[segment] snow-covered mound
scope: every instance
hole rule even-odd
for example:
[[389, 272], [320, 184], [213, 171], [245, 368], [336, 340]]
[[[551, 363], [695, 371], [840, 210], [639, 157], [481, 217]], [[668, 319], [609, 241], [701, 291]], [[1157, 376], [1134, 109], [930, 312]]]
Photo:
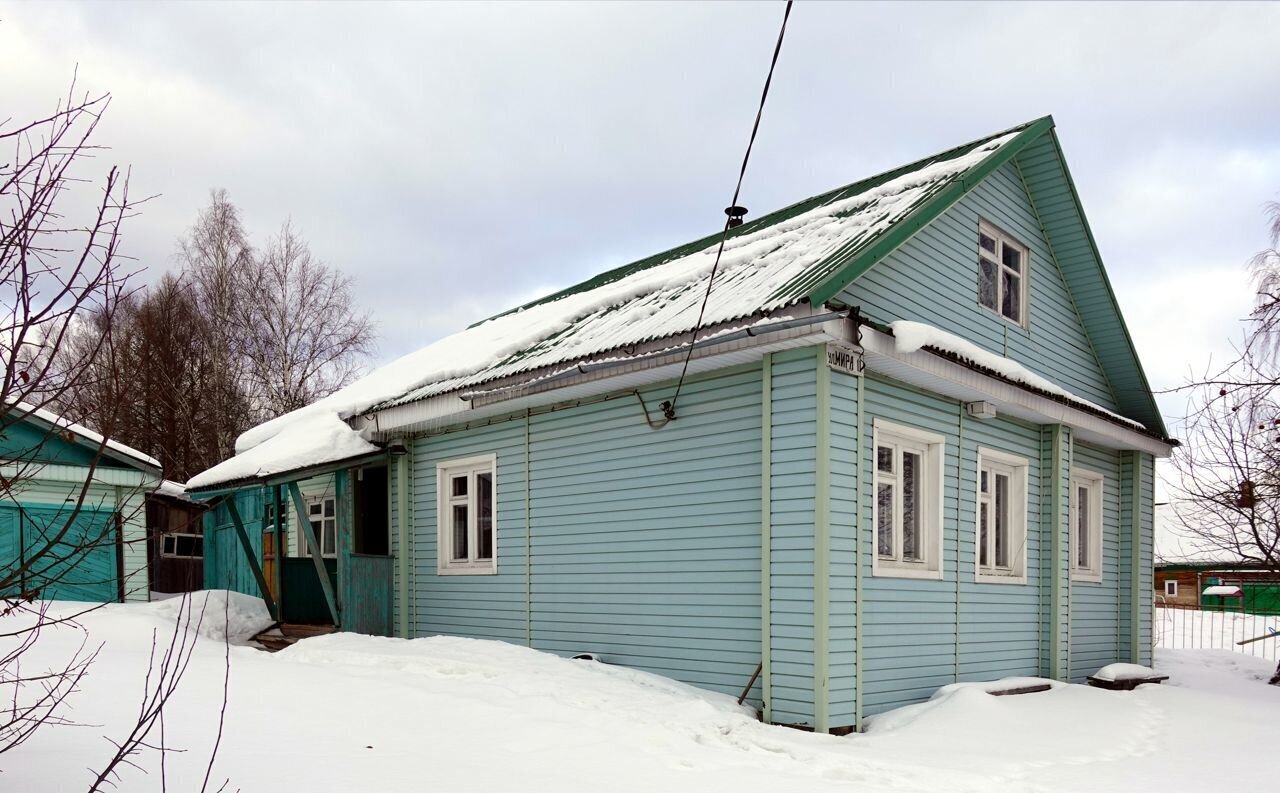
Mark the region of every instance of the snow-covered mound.
[[1123, 681], [1148, 678], [1158, 675], [1154, 669], [1142, 665], [1129, 663], [1115, 663], [1102, 667], [1092, 677], [1103, 681]]
[[271, 624], [272, 620], [264, 602], [261, 598], [224, 590], [212, 590], [191, 593], [137, 606], [138, 613], [153, 617], [170, 629], [176, 620], [187, 626], [187, 630], [197, 630], [201, 636], [221, 642], [228, 639], [233, 643], [244, 643]]

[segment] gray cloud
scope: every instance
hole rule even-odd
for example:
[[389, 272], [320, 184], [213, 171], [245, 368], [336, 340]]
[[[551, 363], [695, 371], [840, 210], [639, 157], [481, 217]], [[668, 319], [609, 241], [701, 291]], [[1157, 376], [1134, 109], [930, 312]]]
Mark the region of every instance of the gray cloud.
[[[133, 165], [136, 190], [162, 194], [130, 228], [129, 249], [155, 273], [171, 265], [174, 242], [215, 185], [228, 188], [260, 240], [290, 215], [322, 257], [356, 276], [361, 300], [381, 322], [381, 358], [388, 359], [535, 294], [716, 229], [732, 185], [781, 11], [781, 4], [485, 5], [118, 4], [8, 5], [0, 15], [0, 103], [17, 119], [48, 108], [79, 64], [82, 86], [114, 92], [115, 101], [101, 135], [112, 160]], [[974, 137], [1052, 112], [1128, 321], [1157, 386], [1172, 385], [1215, 350], [1219, 355], [1248, 305], [1243, 262], [1265, 242], [1261, 204], [1280, 197], [1280, 71], [1275, 68], [1273, 40], [1280, 18], [1276, 5], [846, 5], [805, 3], [797, 5], [744, 195], [755, 214]], [[1180, 399], [1161, 400], [1175, 414]]]

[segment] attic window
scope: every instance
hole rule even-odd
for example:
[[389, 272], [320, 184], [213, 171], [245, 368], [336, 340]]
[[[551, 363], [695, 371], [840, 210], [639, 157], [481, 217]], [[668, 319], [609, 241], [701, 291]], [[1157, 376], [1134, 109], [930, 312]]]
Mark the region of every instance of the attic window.
[[979, 222], [978, 251], [979, 265], [978, 292], [980, 304], [1019, 325], [1026, 326], [1026, 313], [1028, 249], [1009, 235], [984, 222]]

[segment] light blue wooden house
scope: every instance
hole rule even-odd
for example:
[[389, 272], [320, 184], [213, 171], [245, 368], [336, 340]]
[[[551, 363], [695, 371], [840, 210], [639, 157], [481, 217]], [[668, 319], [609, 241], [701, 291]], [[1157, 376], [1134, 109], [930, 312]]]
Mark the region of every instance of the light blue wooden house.
[[[190, 481], [190, 487], [219, 503], [206, 522], [206, 585], [268, 593], [285, 622], [300, 610], [345, 629], [414, 637], [446, 634], [503, 640], [561, 654], [584, 653], [735, 695], [763, 668], [749, 695], [767, 720], [825, 731], [856, 727], [864, 716], [923, 699], [948, 682], [1034, 675], [1078, 681], [1111, 661], [1151, 662], [1153, 463], [1172, 450], [1048, 117], [803, 201], [733, 229], [714, 280], [711, 271], [718, 234], [618, 269], [467, 329], [401, 359], [328, 399], [245, 433], [236, 456]], [[710, 294], [701, 328], [694, 327], [710, 281]]]

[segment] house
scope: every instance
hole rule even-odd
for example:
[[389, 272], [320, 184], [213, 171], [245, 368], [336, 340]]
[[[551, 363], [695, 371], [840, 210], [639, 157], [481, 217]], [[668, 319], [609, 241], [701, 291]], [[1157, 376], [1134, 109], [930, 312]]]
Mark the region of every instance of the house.
[[45, 410], [18, 403], [5, 412], [0, 428], [0, 474], [5, 480], [0, 496], [0, 596], [101, 602], [149, 600], [145, 512], [146, 495], [160, 483], [160, 464], [153, 458]]
[[204, 587], [203, 564], [203, 514], [206, 508], [203, 503], [186, 497], [184, 484], [164, 479], [156, 489], [146, 495], [145, 512], [148, 541], [148, 573], [151, 591], [165, 594], [198, 591]]
[[[1081, 681], [1104, 664], [1151, 660], [1153, 464], [1172, 447], [1120, 313], [1053, 129], [1046, 117], [797, 203], [732, 229], [699, 326], [720, 233], [636, 262], [470, 327], [394, 362], [324, 400], [245, 432], [234, 456], [189, 481], [190, 492], [215, 503], [205, 523], [206, 584], [265, 594], [285, 621], [300, 598], [342, 629], [411, 637], [446, 634], [504, 640], [566, 655], [584, 653], [735, 695], [747, 688], [766, 720], [824, 731], [856, 728], [865, 716], [924, 699], [943, 684], [1027, 674]], [[268, 548], [293, 548], [300, 533], [309, 556], [276, 561]]]
[[1157, 605], [1175, 608], [1199, 608], [1211, 610], [1231, 610], [1267, 614], [1280, 614], [1280, 577], [1262, 565], [1240, 561], [1197, 559], [1182, 559], [1175, 561], [1160, 561], [1155, 566], [1155, 601]]

